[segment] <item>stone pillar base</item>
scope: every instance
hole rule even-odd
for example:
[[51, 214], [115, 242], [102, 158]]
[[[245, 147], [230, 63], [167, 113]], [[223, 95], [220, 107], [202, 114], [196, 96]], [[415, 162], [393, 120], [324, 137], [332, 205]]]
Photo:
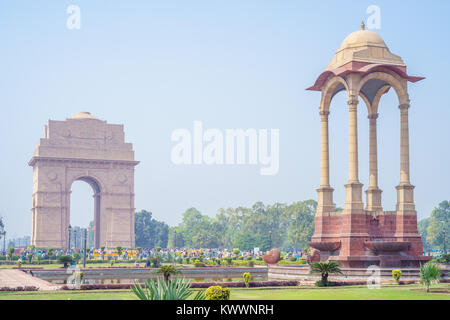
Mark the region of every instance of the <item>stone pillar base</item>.
[[400, 185], [396, 187], [397, 191], [397, 200], [396, 211], [399, 212], [406, 212], [413, 211], [415, 214], [414, 194], [413, 192], [415, 187], [413, 185], [409, 184], [400, 184]]
[[370, 187], [365, 191], [366, 195], [366, 210], [378, 212], [383, 211], [381, 203], [381, 198], [382, 190], [377, 187]]
[[320, 215], [325, 213], [334, 212], [335, 210], [334, 204], [333, 201], [333, 195], [334, 189], [328, 186], [322, 186], [317, 189], [318, 197], [318, 203], [316, 213], [316, 215]]
[[346, 201], [344, 205], [344, 210], [343, 214], [347, 214], [356, 213], [360, 214], [363, 213], [364, 207], [362, 200], [362, 190], [363, 184], [359, 182], [352, 182], [345, 185], [346, 191]]

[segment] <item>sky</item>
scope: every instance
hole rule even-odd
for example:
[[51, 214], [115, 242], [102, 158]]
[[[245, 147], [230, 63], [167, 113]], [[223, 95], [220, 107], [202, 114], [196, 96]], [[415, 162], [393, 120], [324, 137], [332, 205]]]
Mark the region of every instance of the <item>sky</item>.
[[[213, 217], [219, 208], [250, 206], [259, 200], [266, 204], [285, 203], [317, 198], [316, 189], [320, 183], [320, 118], [318, 112], [320, 92], [305, 91], [324, 69], [345, 37], [360, 28], [360, 22], [368, 20], [367, 6], [376, 5], [381, 9], [381, 28], [377, 30], [393, 53], [401, 56], [407, 65], [409, 74], [427, 77], [424, 81], [409, 85], [410, 102], [410, 128], [411, 181], [415, 186], [415, 201], [419, 219], [429, 216], [432, 209], [450, 196], [449, 100], [448, 94], [450, 7], [449, 1], [411, 1], [407, 3], [387, 1], [207, 1], [92, 1], [34, 1], [6, 0], [0, 2], [0, 214], [4, 220], [9, 237], [29, 235], [31, 231], [32, 170], [28, 163], [49, 119], [61, 121], [83, 110], [109, 123], [124, 124], [126, 141], [132, 143], [138, 165], [135, 172], [135, 208], [151, 211], [156, 219], [175, 225], [181, 221], [183, 212], [191, 206]], [[176, 165], [171, 161], [172, 131], [182, 128], [192, 131], [194, 121], [202, 121], [204, 127], [222, 130], [237, 128], [279, 129], [279, 172], [274, 175], [261, 175], [259, 165]], [[378, 131], [379, 184], [383, 192], [384, 210], [394, 210], [400, 167], [400, 117], [396, 94], [391, 90], [381, 101]], [[330, 174], [336, 205], [343, 207], [348, 169], [348, 110], [345, 94], [340, 92], [332, 101], [330, 119]], [[71, 225], [86, 226], [93, 217], [92, 189], [85, 182], [75, 182], [72, 189]], [[368, 182], [368, 125], [367, 112], [361, 100], [358, 108], [359, 176], [366, 189]], [[71, 4], [80, 7], [80, 29], [68, 29], [66, 23], [70, 15], [66, 11]]]

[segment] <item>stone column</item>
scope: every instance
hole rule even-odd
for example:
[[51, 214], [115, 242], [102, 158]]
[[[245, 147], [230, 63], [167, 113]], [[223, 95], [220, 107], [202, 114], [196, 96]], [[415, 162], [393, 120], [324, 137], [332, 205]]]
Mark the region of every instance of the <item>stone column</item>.
[[397, 191], [397, 212], [404, 213], [410, 212], [415, 214], [415, 208], [413, 195], [413, 191], [414, 187], [410, 183], [409, 148], [409, 138], [408, 115], [409, 104], [404, 103], [399, 106], [401, 117], [401, 134], [400, 167], [400, 184], [396, 187]]
[[330, 187], [329, 170], [329, 145], [328, 122], [329, 111], [320, 111], [321, 121], [321, 182], [320, 186], [317, 190], [318, 194], [318, 203], [316, 211], [314, 236], [312, 238], [312, 242], [323, 241], [331, 237], [336, 236], [333, 227], [337, 224], [333, 222], [336, 220], [336, 215], [334, 211], [333, 194], [334, 189]]
[[397, 206], [396, 229], [395, 236], [397, 237], [397, 241], [409, 241], [411, 244], [407, 254], [411, 255], [422, 255], [422, 244], [420, 236], [417, 229], [417, 215], [414, 202], [414, 186], [410, 184], [409, 147], [409, 139], [408, 116], [409, 103], [404, 103], [399, 106], [401, 118], [401, 134], [400, 167], [400, 184], [396, 187], [397, 191]]
[[409, 159], [409, 133], [408, 118], [408, 114], [409, 104], [403, 104], [399, 106], [401, 115], [401, 152], [400, 159], [401, 157], [400, 170], [401, 168], [400, 177], [400, 185], [410, 184]]
[[381, 191], [378, 186], [378, 176], [377, 153], [377, 123], [378, 113], [368, 115], [369, 121], [369, 187], [366, 191], [367, 204], [366, 209], [369, 211], [382, 211], [381, 198]]
[[362, 185], [359, 181], [358, 176], [358, 148], [357, 125], [357, 110], [358, 100], [357, 96], [351, 95], [348, 100], [349, 110], [349, 179], [347, 184], [345, 185], [346, 189], [346, 202], [344, 208], [344, 213], [363, 213], [362, 192]]
[[325, 213], [334, 212], [333, 195], [334, 189], [330, 187], [329, 172], [329, 142], [328, 125], [328, 121], [329, 111], [320, 111], [321, 121], [321, 183], [319, 189], [317, 189], [318, 195], [318, 205], [316, 215], [321, 215]]
[[330, 187], [329, 176], [329, 142], [328, 125], [328, 121], [329, 111], [320, 111], [321, 121], [321, 187]]

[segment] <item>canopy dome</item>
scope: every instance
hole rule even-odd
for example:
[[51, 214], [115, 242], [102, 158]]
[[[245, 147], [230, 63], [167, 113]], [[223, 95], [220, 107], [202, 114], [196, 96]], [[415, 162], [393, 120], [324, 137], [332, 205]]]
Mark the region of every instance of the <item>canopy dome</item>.
[[88, 119], [99, 120], [99, 119], [93, 116], [92, 116], [90, 112], [78, 112], [78, 113], [67, 119], [78, 119], [76, 120], [84, 119]]
[[336, 52], [334, 57], [325, 70], [332, 70], [343, 66], [350, 62], [359, 62], [368, 63], [385, 64], [399, 66], [405, 66], [404, 62], [399, 56], [392, 54], [380, 35], [372, 31], [363, 29], [353, 32], [345, 38], [340, 47]]

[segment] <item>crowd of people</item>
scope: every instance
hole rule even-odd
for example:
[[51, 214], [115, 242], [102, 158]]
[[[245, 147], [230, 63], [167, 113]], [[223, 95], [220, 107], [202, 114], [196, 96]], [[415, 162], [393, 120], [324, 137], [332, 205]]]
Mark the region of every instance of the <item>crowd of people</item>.
[[[124, 249], [119, 247], [110, 249], [104, 248], [98, 249], [90, 248], [86, 250], [86, 255], [87, 259], [110, 259], [110, 257], [116, 260], [145, 260], [156, 256], [165, 257], [169, 256], [182, 259], [189, 258], [194, 258], [201, 257], [206, 260], [215, 258], [220, 259], [239, 257], [246, 259], [250, 258], [257, 260], [261, 260], [264, 252], [258, 249], [252, 250], [242, 251], [238, 249], [206, 249], [166, 248], [146, 248]], [[28, 248], [18, 249], [14, 249], [13, 256], [21, 261], [34, 260], [58, 259], [59, 256], [78, 254], [84, 256], [84, 249], [64, 249], [36, 248], [30, 245]], [[306, 253], [294, 250], [292, 251], [281, 252], [282, 257], [286, 259], [293, 257], [297, 259], [306, 259]], [[11, 252], [6, 252], [7, 256], [11, 255]]]

